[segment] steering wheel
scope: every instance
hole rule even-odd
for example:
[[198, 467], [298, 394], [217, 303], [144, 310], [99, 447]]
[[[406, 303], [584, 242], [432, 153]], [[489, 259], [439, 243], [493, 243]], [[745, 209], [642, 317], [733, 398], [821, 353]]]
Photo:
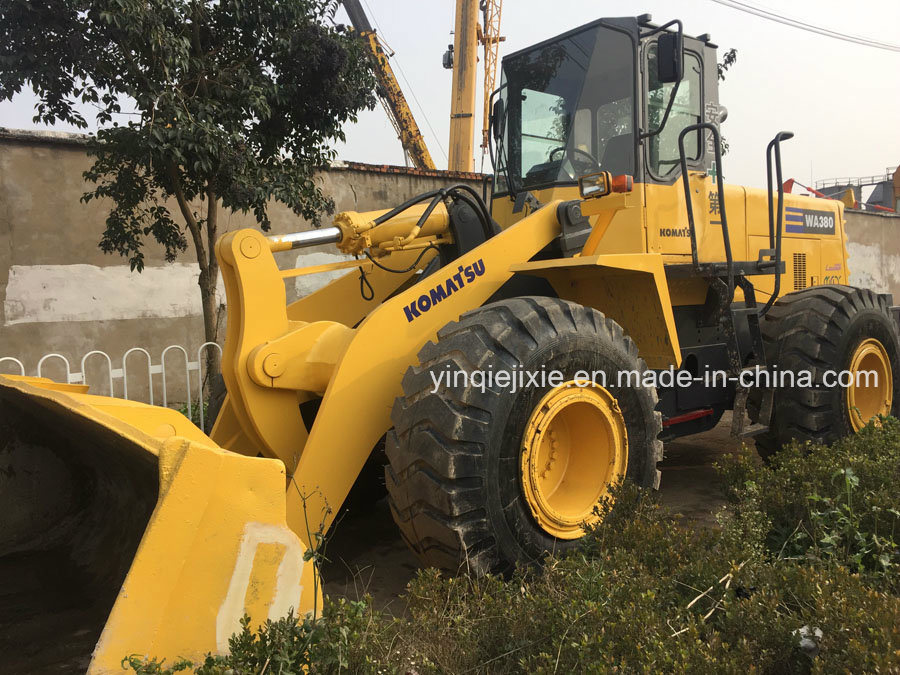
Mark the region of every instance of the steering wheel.
[[582, 175], [599, 172], [601, 168], [598, 162], [592, 155], [585, 151], [575, 147], [560, 146], [552, 150], [549, 155], [549, 161], [556, 161], [553, 157], [559, 153], [563, 153], [564, 157], [575, 171], [576, 175], [571, 177], [576, 178]]

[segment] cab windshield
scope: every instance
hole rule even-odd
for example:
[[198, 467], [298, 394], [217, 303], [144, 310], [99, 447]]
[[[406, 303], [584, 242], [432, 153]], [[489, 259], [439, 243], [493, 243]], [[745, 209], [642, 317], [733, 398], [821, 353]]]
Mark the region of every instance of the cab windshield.
[[502, 132], [495, 155], [496, 193], [512, 192], [560, 183], [572, 183], [582, 175], [603, 170], [617, 174], [634, 172], [635, 151], [634, 130], [634, 97], [635, 81], [633, 47], [627, 34], [602, 26], [595, 26], [504, 59], [500, 97], [503, 101], [504, 119], [500, 121]]

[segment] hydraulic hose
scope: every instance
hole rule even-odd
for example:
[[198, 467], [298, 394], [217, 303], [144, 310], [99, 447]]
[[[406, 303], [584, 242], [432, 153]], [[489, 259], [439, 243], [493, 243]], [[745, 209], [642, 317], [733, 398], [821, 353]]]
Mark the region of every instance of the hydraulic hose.
[[442, 190], [435, 190], [418, 195], [410, 199], [384, 214], [375, 219], [375, 225], [381, 224], [394, 217], [413, 206], [435, 196], [440, 194]]

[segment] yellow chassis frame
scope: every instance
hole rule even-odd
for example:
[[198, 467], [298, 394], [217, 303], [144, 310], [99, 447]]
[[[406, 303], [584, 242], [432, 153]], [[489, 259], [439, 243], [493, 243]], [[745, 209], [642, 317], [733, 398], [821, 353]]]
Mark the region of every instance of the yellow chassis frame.
[[[409, 287], [414, 272], [399, 276], [375, 269], [368, 276], [376, 295], [370, 303], [360, 299], [358, 273], [350, 273], [288, 307], [281, 273], [277, 266], [268, 240], [254, 229], [227, 234], [216, 244], [228, 298], [228, 326], [223, 361], [228, 397], [211, 435], [216, 444], [236, 452], [279, 458], [287, 467], [287, 523], [309, 547], [313, 545], [307, 533], [327, 530], [374, 446], [391, 426], [390, 415], [395, 398], [402, 394], [401, 379], [423, 345], [435, 337], [438, 330], [467, 311], [481, 306], [516, 273], [546, 276], [560, 296], [596, 308], [620, 322], [633, 337], [652, 368], [679, 364], [679, 349], [661, 256], [654, 254], [610, 255], [526, 263], [558, 235], [557, 202], [551, 202], [439, 271]], [[473, 283], [458, 284], [458, 290], [432, 304], [431, 289], [475, 266], [484, 270]], [[314, 423], [308, 433], [297, 407], [316, 390], [325, 392]], [[416, 251], [394, 252], [386, 263], [400, 269], [415, 259]]]

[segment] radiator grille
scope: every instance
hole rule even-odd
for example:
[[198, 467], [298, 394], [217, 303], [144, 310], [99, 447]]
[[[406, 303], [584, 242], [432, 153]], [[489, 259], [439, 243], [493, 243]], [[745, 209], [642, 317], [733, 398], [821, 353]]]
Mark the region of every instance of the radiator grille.
[[794, 290], [799, 290], [807, 287], [807, 280], [806, 257], [806, 253], [793, 253]]

